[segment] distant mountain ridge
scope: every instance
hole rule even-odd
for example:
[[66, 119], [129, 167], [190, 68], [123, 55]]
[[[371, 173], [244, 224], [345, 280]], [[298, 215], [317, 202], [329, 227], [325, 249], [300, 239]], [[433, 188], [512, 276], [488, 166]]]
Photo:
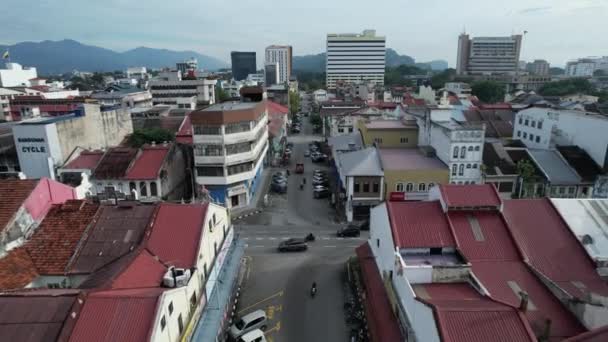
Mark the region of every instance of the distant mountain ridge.
[[177, 62], [183, 61], [192, 57], [198, 59], [199, 69], [212, 70], [228, 67], [227, 63], [215, 58], [192, 51], [175, 51], [163, 49], [140, 47], [123, 52], [117, 52], [112, 50], [85, 44], [69, 39], [58, 41], [23, 42], [12, 45], [0, 45], [0, 51], [9, 50], [11, 61], [16, 62], [24, 66], [32, 66], [37, 68], [39, 74], [46, 75], [70, 72], [75, 69], [81, 71], [107, 71], [124, 70], [128, 67], [143, 66], [150, 68], [174, 67]]
[[[438, 70], [442, 70], [447, 69], [448, 65], [447, 61], [441, 60], [436, 60], [425, 63], [416, 63], [413, 57], [406, 55], [400, 55], [394, 50], [390, 48], [386, 48], [386, 66], [391, 67], [396, 67], [400, 65], [416, 65], [427, 69]], [[312, 72], [325, 72], [326, 53], [320, 53], [315, 55], [295, 56], [293, 58], [293, 70]]]

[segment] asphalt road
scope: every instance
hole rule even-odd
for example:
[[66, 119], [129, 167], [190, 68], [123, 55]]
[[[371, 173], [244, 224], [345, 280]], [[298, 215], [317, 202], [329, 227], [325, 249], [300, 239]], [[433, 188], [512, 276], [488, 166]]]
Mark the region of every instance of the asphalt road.
[[[367, 232], [358, 238], [337, 238], [335, 232], [341, 225], [334, 223], [334, 212], [327, 199], [313, 199], [311, 182], [313, 169], [327, 169], [327, 167], [312, 163], [309, 158], [303, 158], [309, 142], [322, 137], [313, 135], [308, 119], [303, 117], [303, 134], [291, 136], [287, 140], [294, 143], [287, 195], [269, 194], [269, 206], [261, 213], [235, 223], [239, 237], [245, 241], [247, 268], [238, 309], [239, 316], [258, 309], [265, 310], [269, 319], [266, 337], [272, 342], [349, 341], [349, 332], [344, 319], [343, 274], [346, 260], [354, 254], [354, 249], [367, 239]], [[317, 241], [309, 243], [309, 251], [294, 253], [278, 253], [276, 249], [281, 240], [293, 237], [302, 237], [311, 232], [316, 235]], [[293, 171], [296, 160], [305, 160], [305, 174], [297, 176]], [[318, 292], [314, 299], [310, 297], [310, 287], [313, 281], [317, 282]], [[303, 190], [298, 189], [303, 175], [308, 181]]]

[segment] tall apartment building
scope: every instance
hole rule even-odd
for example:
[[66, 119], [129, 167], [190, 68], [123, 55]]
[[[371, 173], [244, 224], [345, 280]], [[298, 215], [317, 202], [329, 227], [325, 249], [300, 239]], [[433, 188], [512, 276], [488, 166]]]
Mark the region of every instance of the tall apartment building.
[[268, 148], [268, 115], [265, 101], [260, 102], [226, 102], [190, 113], [193, 127], [194, 158], [196, 171], [196, 183], [207, 191], [213, 202], [225, 204], [229, 208], [244, 206], [249, 204], [260, 184], [264, 161]]
[[545, 60], [540, 60], [536, 59], [532, 63], [528, 63], [526, 68], [529, 73], [536, 75], [549, 75], [550, 73], [550, 64]]
[[283, 84], [289, 81], [291, 75], [292, 69], [292, 64], [293, 52], [291, 46], [286, 46], [272, 45], [267, 47], [265, 51], [265, 64], [271, 64], [278, 63], [278, 77], [279, 79], [277, 83]]
[[462, 75], [497, 74], [514, 74], [518, 71], [520, 56], [522, 39], [522, 35], [515, 35], [504, 37], [475, 37], [471, 39], [468, 34], [463, 33], [459, 36], [457, 56], [457, 74]]
[[382, 36], [376, 36], [375, 30], [366, 30], [361, 34], [327, 34], [327, 41], [326, 70], [326, 85], [328, 89], [336, 89], [336, 82], [341, 81], [346, 83], [360, 81], [383, 85], [384, 81], [385, 67], [386, 37]]
[[235, 80], [240, 81], [246, 79], [249, 74], [255, 74], [257, 70], [256, 69], [256, 52], [244, 52], [232, 51], [231, 54], [232, 71], [232, 75]]
[[265, 78], [264, 82], [265, 86], [270, 86], [278, 84], [285, 84], [280, 82], [280, 67], [278, 63], [266, 63], [265, 65], [264, 72]]

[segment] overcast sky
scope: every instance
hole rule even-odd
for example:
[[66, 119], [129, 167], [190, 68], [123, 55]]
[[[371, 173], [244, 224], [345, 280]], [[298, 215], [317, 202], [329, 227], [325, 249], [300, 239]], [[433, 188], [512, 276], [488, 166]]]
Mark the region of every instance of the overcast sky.
[[464, 29], [473, 36], [506, 35], [528, 31], [523, 42], [522, 59], [527, 60], [538, 58], [546, 59], [554, 65], [563, 66], [568, 59], [587, 56], [608, 55], [608, 0], [416, 0], [308, 0], [302, 1], [280, 0], [144, 0], [38, 0], [34, 1], [2, 0], [0, 44], [11, 44], [22, 41], [60, 40], [66, 38], [74, 39], [84, 43], [122, 51], [141, 46], [182, 50], [194, 50], [228, 62], [231, 50], [258, 51], [258, 64], [264, 47], [271, 44], [291, 44], [295, 55], [319, 53], [325, 51], [325, 34], [330, 33], [359, 32], [367, 28], [376, 29], [378, 33], [387, 37], [387, 46], [422, 62], [434, 59], [446, 59], [452, 67], [456, 58], [457, 37]]

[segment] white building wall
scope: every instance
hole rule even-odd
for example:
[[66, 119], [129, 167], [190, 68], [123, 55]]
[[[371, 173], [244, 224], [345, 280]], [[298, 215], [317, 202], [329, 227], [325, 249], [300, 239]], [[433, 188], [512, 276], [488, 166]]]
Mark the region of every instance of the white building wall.
[[[557, 110], [546, 108], [530, 108], [517, 113], [514, 126], [514, 137], [522, 136], [519, 138], [525, 143], [527, 147], [534, 148], [547, 149], [557, 145], [576, 145], [582, 148], [593, 158], [596, 163], [602, 167], [606, 164], [606, 156], [608, 148], [608, 120], [601, 116], [577, 111]], [[535, 135], [533, 142], [529, 139], [530, 133]], [[538, 122], [542, 122], [542, 127], [538, 130]], [[535, 122], [535, 128], [531, 127], [533, 119]], [[536, 142], [536, 136], [540, 136], [540, 141]], [[528, 138], [523, 138], [525, 133]], [[529, 122], [526, 126], [526, 118]]]
[[0, 86], [5, 87], [28, 86], [30, 85], [29, 79], [37, 78], [37, 69], [32, 67], [28, 68], [23, 68], [20, 64], [16, 63], [6, 63], [6, 69], [0, 69]]
[[396, 250], [392, 236], [392, 232], [388, 216], [386, 203], [382, 203], [377, 206], [372, 208], [370, 212], [370, 234], [369, 243], [373, 254], [374, 254], [378, 268], [381, 274], [387, 273], [393, 269], [395, 260], [395, 252]]
[[37, 178], [46, 177], [54, 179], [54, 169], [48, 165], [50, 161], [51, 165], [63, 162], [62, 157], [63, 152], [60, 147], [56, 124], [51, 122], [51, 124], [31, 125], [15, 125], [13, 128], [13, 135], [21, 169], [24, 174], [29, 178]]

